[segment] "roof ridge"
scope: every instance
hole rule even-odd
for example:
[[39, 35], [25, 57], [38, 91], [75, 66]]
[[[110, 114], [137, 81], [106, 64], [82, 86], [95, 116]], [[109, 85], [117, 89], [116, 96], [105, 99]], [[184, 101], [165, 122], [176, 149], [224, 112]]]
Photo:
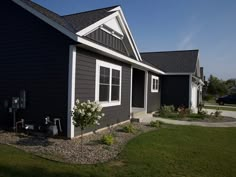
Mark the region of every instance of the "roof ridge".
[[153, 53], [164, 53], [177, 52], [186, 52], [195, 51], [199, 51], [199, 49], [192, 49], [190, 50], [180, 50], [166, 51], [158, 51], [144, 52], [140, 52], [140, 54], [144, 54]]
[[88, 13], [101, 10], [110, 8], [111, 9], [112, 9], [119, 6], [120, 5], [113, 5], [115, 6], [110, 6], [102, 8], [90, 10], [76, 13], [71, 14], [63, 15], [60, 17], [65, 17], [70, 16], [77, 15], [85, 13]]

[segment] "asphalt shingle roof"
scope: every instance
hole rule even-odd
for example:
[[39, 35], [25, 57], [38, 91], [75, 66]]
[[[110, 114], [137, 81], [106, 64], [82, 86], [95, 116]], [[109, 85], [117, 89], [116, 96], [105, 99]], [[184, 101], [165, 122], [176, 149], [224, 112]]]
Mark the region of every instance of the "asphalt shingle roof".
[[112, 6], [114, 7], [110, 7], [94, 10], [85, 12], [74, 14], [62, 16], [62, 18], [66, 20], [67, 22], [71, 24], [76, 31], [79, 31], [85, 28], [102, 19], [115, 12], [109, 12], [109, 11], [118, 6]]
[[22, 2], [26, 4], [35, 10], [44, 15], [50, 19], [56, 22], [70, 31], [74, 33], [75, 33], [89, 26], [97, 21], [98, 21], [115, 12], [109, 12], [109, 11], [118, 6], [107, 7], [102, 9], [98, 9], [90, 11], [80, 13], [61, 16], [37, 4], [30, 0], [19, 0]]
[[167, 73], [193, 73], [196, 71], [198, 55], [199, 50], [186, 50], [182, 51], [173, 51], [157, 52], [153, 52], [141, 53], [141, 58], [142, 56], [143, 61], [150, 63], [161, 70], [162, 70]]

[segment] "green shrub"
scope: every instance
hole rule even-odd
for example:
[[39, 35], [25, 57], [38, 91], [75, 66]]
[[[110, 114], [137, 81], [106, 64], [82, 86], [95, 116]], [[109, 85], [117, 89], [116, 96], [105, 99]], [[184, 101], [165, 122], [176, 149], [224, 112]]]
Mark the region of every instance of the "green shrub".
[[160, 116], [162, 117], [166, 115], [174, 112], [175, 111], [175, 107], [172, 105], [166, 106], [168, 105], [165, 105], [161, 107], [160, 110]]
[[190, 114], [187, 116], [188, 118], [197, 119], [202, 119], [206, 118], [206, 115], [202, 114], [197, 114], [194, 113]]
[[122, 132], [129, 133], [135, 133], [135, 129], [133, 125], [131, 124], [127, 124], [129, 125], [124, 126], [122, 130], [124, 131]]
[[111, 134], [106, 134], [108, 135], [103, 135], [102, 139], [101, 137], [101, 142], [106, 145], [110, 145], [109, 146], [113, 144], [114, 144], [114, 136]]
[[151, 127], [156, 127], [156, 128], [160, 127], [160, 122], [156, 120], [157, 121], [151, 121], [150, 124]]

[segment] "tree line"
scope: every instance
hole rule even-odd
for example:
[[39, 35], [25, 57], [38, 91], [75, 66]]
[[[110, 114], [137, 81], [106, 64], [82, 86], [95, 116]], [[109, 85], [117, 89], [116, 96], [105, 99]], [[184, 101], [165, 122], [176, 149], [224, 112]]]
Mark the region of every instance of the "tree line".
[[205, 85], [206, 89], [206, 93], [204, 97], [206, 101], [214, 97], [223, 96], [223, 95], [232, 94], [236, 94], [236, 79], [232, 79], [224, 80], [217, 78], [216, 76], [210, 75], [209, 79], [208, 80]]

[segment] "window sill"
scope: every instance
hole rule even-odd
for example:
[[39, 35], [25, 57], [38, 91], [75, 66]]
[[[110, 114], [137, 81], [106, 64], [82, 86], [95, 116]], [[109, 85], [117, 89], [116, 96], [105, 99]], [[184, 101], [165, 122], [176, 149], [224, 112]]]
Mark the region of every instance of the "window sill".
[[160, 91], [158, 90], [152, 90], [151, 93], [158, 93]]
[[99, 102], [99, 103], [102, 107], [106, 107], [119, 106], [121, 105], [121, 102], [119, 101], [113, 101], [111, 102]]

